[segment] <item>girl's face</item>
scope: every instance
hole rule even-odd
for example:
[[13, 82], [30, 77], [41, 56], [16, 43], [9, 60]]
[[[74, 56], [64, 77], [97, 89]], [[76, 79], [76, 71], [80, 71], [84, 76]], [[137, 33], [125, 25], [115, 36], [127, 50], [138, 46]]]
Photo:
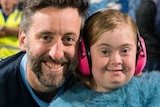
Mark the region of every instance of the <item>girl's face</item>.
[[90, 52], [91, 50], [92, 66], [92, 73], [94, 78], [95, 84], [96, 82], [97, 87], [95, 87], [95, 90], [102, 92], [108, 92], [113, 90], [126, 84], [133, 76], [135, 71], [136, 57], [136, 48], [137, 50], [136, 41], [136, 37], [130, 27], [123, 24], [124, 25], [119, 26], [113, 30], [105, 32], [104, 32], [95, 44], [91, 46]]

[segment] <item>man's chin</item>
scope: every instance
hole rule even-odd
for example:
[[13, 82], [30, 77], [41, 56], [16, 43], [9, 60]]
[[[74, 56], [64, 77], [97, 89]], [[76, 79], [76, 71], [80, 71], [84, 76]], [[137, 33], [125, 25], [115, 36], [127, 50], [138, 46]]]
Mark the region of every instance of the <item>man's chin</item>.
[[57, 88], [61, 87], [64, 83], [65, 81], [65, 77], [62, 75], [53, 75], [55, 76], [50, 76], [44, 80], [41, 80], [41, 84], [46, 87], [51, 88]]

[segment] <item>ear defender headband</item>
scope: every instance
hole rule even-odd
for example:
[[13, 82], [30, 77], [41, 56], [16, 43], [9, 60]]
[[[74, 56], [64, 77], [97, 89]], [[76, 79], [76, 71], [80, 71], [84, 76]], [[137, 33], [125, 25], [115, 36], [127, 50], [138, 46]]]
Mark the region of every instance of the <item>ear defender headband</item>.
[[[83, 34], [80, 36], [80, 40], [78, 50], [78, 68], [80, 72], [84, 75], [88, 76], [92, 75], [92, 70], [91, 72], [92, 65], [90, 53], [90, 47], [88, 43], [88, 38]], [[146, 52], [146, 48], [144, 39], [140, 36], [139, 31], [137, 34], [137, 46], [136, 61], [135, 75], [141, 72], [142, 72], [142, 71], [144, 68], [146, 64], [147, 56]], [[91, 17], [86, 20], [88, 20], [93, 16], [95, 15], [92, 15]], [[96, 14], [100, 12], [101, 11], [94, 13]]]

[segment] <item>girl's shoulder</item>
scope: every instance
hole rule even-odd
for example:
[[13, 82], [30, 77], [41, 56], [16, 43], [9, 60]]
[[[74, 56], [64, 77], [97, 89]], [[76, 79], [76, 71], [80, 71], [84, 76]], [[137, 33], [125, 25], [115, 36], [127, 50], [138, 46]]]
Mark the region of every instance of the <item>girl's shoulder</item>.
[[150, 72], [145, 72], [141, 74], [143, 75], [136, 77], [136, 78], [143, 83], [147, 83], [146, 82], [151, 85], [159, 85], [160, 79], [160, 71], [152, 71]]
[[63, 95], [59, 97], [54, 101], [52, 101], [49, 107], [56, 107], [54, 106], [59, 107], [65, 107], [63, 106], [68, 107], [74, 107], [76, 104], [76, 107], [82, 107], [84, 106], [83, 103], [88, 97], [89, 92], [90, 92], [87, 88], [82, 85], [78, 83], [78, 84], [75, 85], [71, 88], [66, 91]]

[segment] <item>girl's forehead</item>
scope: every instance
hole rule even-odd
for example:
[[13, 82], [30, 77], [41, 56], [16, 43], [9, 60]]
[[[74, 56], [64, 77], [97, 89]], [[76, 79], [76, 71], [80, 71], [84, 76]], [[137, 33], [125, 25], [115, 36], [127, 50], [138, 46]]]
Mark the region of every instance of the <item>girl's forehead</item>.
[[102, 36], [105, 34], [109, 34], [105, 36], [112, 37], [114, 34], [115, 36], [113, 37], [117, 38], [121, 37], [126, 36], [127, 39], [127, 37], [136, 38], [136, 32], [134, 32], [132, 28], [128, 26], [119, 26], [111, 30], [107, 31], [103, 32], [105, 33], [102, 33], [101, 37]]
[[102, 41], [107, 43], [111, 43], [124, 42], [129, 42], [127, 43], [132, 42], [136, 44], [137, 42], [136, 38], [137, 39], [135, 31], [134, 33], [133, 30], [132, 31], [129, 27], [125, 27], [125, 29], [122, 25], [122, 27], [118, 27], [114, 29], [107, 31], [103, 33], [102, 33], [97, 41], [98, 43], [98, 41]]

